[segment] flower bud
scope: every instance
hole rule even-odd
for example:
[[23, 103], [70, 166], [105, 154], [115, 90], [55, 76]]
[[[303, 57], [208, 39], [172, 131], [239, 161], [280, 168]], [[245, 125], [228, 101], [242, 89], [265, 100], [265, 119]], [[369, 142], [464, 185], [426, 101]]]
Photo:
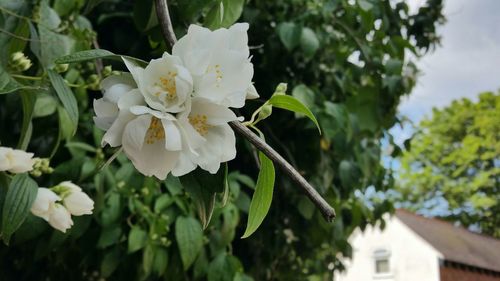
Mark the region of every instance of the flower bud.
[[72, 215], [77, 216], [88, 214], [92, 214], [92, 211], [94, 207], [94, 203], [92, 199], [86, 194], [80, 191], [76, 191], [78, 192], [73, 192], [66, 196], [63, 200], [64, 205], [67, 209]]
[[286, 93], [287, 89], [287, 83], [280, 83], [276, 88], [274, 94], [272, 95], [284, 95]]
[[56, 229], [57, 229], [64, 233], [73, 225], [73, 221], [72, 221], [70, 212], [62, 205], [58, 203], [52, 203], [50, 207], [50, 213], [48, 221], [50, 225]]
[[10, 66], [16, 71], [20, 71], [21, 72], [27, 70], [31, 67], [32, 64], [30, 59], [29, 58], [25, 56], [23, 52], [16, 52], [11, 55], [9, 62]]
[[36, 216], [40, 217], [48, 221], [49, 217], [50, 205], [54, 203], [59, 200], [61, 200], [59, 196], [49, 189], [45, 188], [38, 188], [38, 190], [37, 195], [33, 204], [31, 208], [31, 212]]
[[112, 71], [113, 73], [112, 66], [110, 65], [106, 66], [105, 66], [102, 72], [103, 76], [107, 77], [107, 76], [111, 75]]
[[62, 73], [67, 71], [69, 67], [69, 64], [56, 64], [56, 66], [54, 68], [55, 71], [59, 73]]

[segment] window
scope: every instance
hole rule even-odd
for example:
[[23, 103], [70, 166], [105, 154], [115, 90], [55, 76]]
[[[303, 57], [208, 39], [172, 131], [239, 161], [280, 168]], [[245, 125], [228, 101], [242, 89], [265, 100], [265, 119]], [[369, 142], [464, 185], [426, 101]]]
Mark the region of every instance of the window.
[[390, 252], [384, 249], [379, 249], [374, 252], [375, 272], [375, 274], [389, 274], [390, 272], [390, 261], [389, 263]]
[[385, 273], [389, 273], [389, 263], [388, 259], [376, 259], [375, 261], [375, 265], [376, 273], [379, 274]]

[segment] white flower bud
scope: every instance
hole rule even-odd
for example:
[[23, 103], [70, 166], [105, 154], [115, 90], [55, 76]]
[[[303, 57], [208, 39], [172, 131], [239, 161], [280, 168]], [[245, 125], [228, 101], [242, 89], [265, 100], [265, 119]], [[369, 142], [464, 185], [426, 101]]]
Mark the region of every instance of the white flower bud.
[[49, 219], [48, 221], [51, 226], [56, 229], [59, 230], [64, 233], [73, 225], [73, 221], [72, 221], [70, 212], [62, 205], [58, 203], [51, 203], [49, 213]]
[[32, 170], [35, 160], [31, 158], [33, 157], [33, 153], [28, 153], [24, 151], [20, 150], [16, 150], [6, 147], [0, 147], [0, 171], [8, 171], [12, 173], [22, 173], [27, 172]]
[[31, 212], [36, 216], [40, 217], [48, 221], [50, 213], [49, 214], [51, 204], [53, 204], [61, 198], [59, 196], [49, 189], [45, 188], [39, 188], [38, 191], [36, 198], [31, 208]]
[[70, 213], [75, 216], [86, 215], [92, 214], [92, 211], [94, 207], [94, 203], [92, 199], [86, 194], [80, 191], [76, 191], [71, 193], [62, 200], [65, 206]]
[[77, 185], [73, 183], [70, 181], [63, 181], [65, 182], [61, 182], [58, 186], [66, 188], [68, 191], [73, 192], [77, 192], [81, 191], [81, 188]]

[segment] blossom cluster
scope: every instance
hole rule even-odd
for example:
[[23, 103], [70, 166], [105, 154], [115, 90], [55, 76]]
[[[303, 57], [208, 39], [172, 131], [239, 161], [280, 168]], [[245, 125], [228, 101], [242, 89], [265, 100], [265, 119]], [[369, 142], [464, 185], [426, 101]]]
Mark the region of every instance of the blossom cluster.
[[242, 108], [246, 99], [259, 97], [252, 83], [253, 66], [250, 61], [247, 35], [248, 23], [238, 23], [227, 29], [219, 29], [214, 31], [195, 25], [190, 26], [186, 35], [173, 46], [172, 54], [166, 53], [159, 59], [154, 59], [144, 68], [127, 58], [123, 59], [130, 73], [108, 77], [101, 82], [103, 97], [94, 101], [95, 122], [98, 127], [106, 131], [102, 141], [102, 146], [122, 147], [124, 152], [138, 170], [145, 175], [165, 179], [170, 172], [175, 176], [182, 176], [199, 167], [212, 173], [217, 173], [221, 163], [234, 159], [236, 153], [234, 133], [228, 123], [239, 119], [230, 108]]
[[[31, 211], [33, 215], [40, 217], [47, 221], [51, 226], [63, 232], [70, 228], [73, 224], [71, 216], [79, 216], [92, 214], [94, 204], [93, 200], [76, 185], [69, 181], [65, 181], [51, 188], [44, 188], [42, 187], [37, 189], [37, 195], [31, 207]], [[41, 175], [42, 172], [50, 173], [52, 172], [47, 159], [33, 158], [34, 154], [20, 150], [14, 149], [7, 147], [0, 147], [0, 172], [9, 172], [13, 174], [19, 174], [29, 172], [37, 176]]]
[[36, 216], [40, 217], [47, 221], [51, 226], [65, 233], [73, 224], [71, 216], [78, 216], [92, 214], [94, 203], [90, 197], [82, 191], [80, 187], [69, 181], [65, 181], [56, 186], [49, 189], [47, 188], [39, 188], [38, 191], [37, 196], [31, 208], [31, 212]]

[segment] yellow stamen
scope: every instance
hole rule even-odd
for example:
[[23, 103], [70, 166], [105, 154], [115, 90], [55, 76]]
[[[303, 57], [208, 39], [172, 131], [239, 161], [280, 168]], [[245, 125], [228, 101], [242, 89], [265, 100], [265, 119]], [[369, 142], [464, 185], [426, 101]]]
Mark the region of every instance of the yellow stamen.
[[160, 119], [156, 118], [157, 117], [152, 117], [150, 125], [146, 134], [146, 143], [149, 144], [153, 144], [157, 141], [165, 139], [165, 132]]
[[198, 115], [190, 116], [188, 117], [190, 123], [200, 135], [205, 136], [208, 132], [208, 131], [212, 126], [208, 124], [207, 123], [207, 117], [208, 116], [204, 115], [196, 114]]

